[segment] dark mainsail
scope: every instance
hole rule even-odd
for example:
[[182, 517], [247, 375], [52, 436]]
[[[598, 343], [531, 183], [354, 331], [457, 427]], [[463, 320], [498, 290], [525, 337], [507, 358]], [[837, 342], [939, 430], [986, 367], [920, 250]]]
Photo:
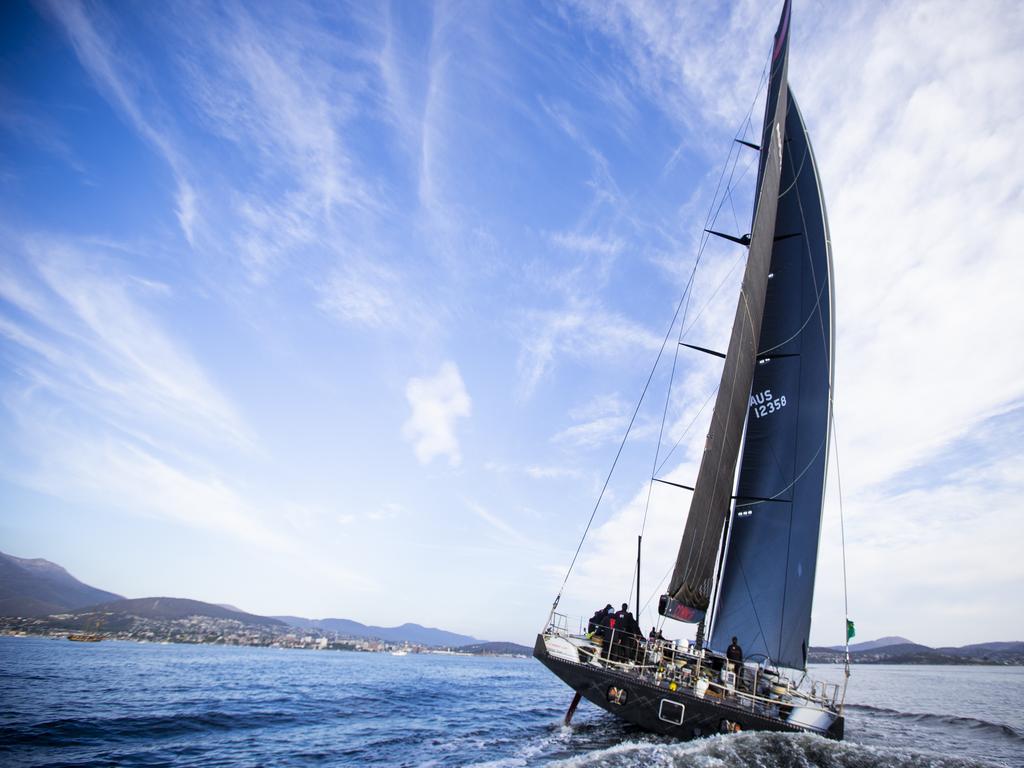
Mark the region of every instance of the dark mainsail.
[[778, 665], [805, 669], [827, 459], [832, 379], [833, 313], [831, 249], [826, 216], [815, 162], [801, 114], [790, 93], [771, 271], [760, 332], [759, 358], [748, 403], [747, 422], [733, 512], [712, 629], [711, 647], [723, 652], [734, 635], [748, 657], [762, 654]]
[[780, 185], [788, 90], [787, 79], [790, 3], [786, 1], [775, 36], [762, 136], [755, 208], [745, 271], [722, 376], [709, 431], [668, 593], [662, 600], [660, 610], [665, 615], [685, 621], [700, 621], [708, 607], [713, 587], [713, 573], [724, 525], [730, 511], [735, 472], [747, 405], [755, 369], [765, 296], [769, 277]]

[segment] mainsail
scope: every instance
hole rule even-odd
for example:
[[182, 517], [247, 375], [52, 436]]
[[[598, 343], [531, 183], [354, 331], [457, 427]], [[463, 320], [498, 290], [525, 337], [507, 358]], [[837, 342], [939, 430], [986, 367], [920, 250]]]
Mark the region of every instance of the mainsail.
[[787, 79], [790, 3], [786, 1], [775, 37], [762, 135], [755, 208], [747, 261], [721, 381], [683, 536], [668, 591], [659, 606], [663, 614], [685, 621], [700, 621], [708, 607], [713, 587], [713, 573], [724, 525], [730, 510], [736, 466], [757, 356], [775, 232], [787, 114]]
[[827, 459], [832, 385], [833, 313], [831, 247], [819, 179], [806, 129], [796, 103], [790, 94], [771, 270], [761, 328], [758, 361], [751, 391], [733, 515], [714, 617], [710, 647], [723, 651], [735, 635], [748, 657], [762, 655], [779, 665], [805, 669]]

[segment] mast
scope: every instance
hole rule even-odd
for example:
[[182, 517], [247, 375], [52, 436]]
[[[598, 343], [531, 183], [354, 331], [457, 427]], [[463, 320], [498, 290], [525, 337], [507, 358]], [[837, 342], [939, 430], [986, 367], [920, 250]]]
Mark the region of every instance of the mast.
[[787, 108], [787, 82], [790, 0], [786, 0], [775, 36], [768, 92], [762, 131], [756, 200], [746, 265], [720, 385], [700, 467], [668, 592], [659, 602], [659, 610], [663, 615], [683, 621], [700, 622], [705, 616], [713, 589], [714, 569], [724, 524], [730, 510], [733, 485], [746, 411], [755, 369], [775, 232]]

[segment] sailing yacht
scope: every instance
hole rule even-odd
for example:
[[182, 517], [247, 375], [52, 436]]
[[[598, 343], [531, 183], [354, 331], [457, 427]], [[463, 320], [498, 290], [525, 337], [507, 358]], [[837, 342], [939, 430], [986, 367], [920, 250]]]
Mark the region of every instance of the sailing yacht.
[[[831, 424], [834, 336], [833, 272], [829, 231], [816, 165], [805, 125], [787, 79], [792, 0], [786, 0], [774, 39], [760, 144], [742, 141], [760, 154], [750, 235], [724, 236], [749, 250], [744, 275], [704, 453], [693, 488], [689, 510], [667, 592], [660, 597], [659, 612], [664, 618], [698, 625], [694, 642], [638, 637], [608, 623], [573, 633], [556, 599], [544, 629], [537, 637], [533, 655], [576, 692], [566, 722], [582, 697], [643, 729], [684, 739], [739, 730], [810, 732], [840, 740], [844, 734], [843, 687], [808, 680], [806, 672], [812, 603]], [[725, 651], [736, 640], [744, 656]]]

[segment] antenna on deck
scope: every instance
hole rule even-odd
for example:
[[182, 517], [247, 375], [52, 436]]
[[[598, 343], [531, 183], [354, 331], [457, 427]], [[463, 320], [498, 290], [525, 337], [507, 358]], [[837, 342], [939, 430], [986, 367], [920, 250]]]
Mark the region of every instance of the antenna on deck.
[[638, 535], [637, 563], [636, 570], [636, 618], [638, 625], [641, 619], [640, 612], [640, 575], [641, 557], [642, 535]]

